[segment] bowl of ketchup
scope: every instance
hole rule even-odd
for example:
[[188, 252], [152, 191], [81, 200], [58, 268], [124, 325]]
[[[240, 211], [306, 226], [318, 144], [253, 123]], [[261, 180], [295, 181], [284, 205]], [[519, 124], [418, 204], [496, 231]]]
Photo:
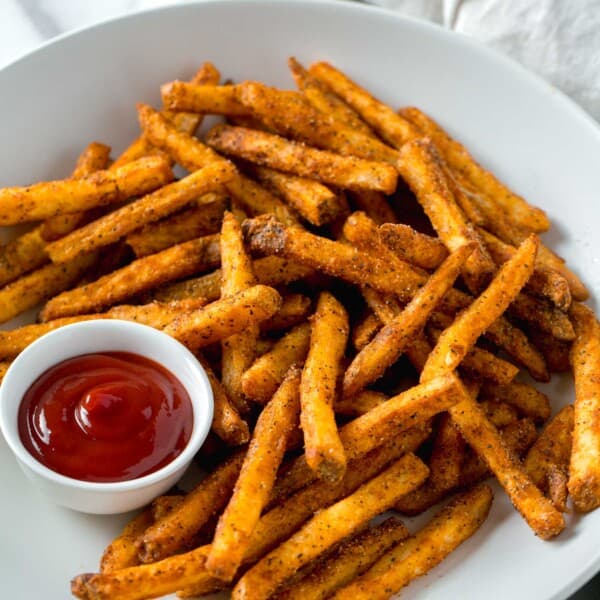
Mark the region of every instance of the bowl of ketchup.
[[173, 486], [182, 475], [207, 436], [214, 415], [212, 390], [204, 369], [191, 352], [176, 340], [157, 330], [137, 323], [115, 320], [95, 320], [68, 325], [39, 338], [17, 357], [7, 372], [0, 389], [0, 428], [26, 476], [54, 502], [75, 510], [99, 514], [119, 513], [141, 507]]

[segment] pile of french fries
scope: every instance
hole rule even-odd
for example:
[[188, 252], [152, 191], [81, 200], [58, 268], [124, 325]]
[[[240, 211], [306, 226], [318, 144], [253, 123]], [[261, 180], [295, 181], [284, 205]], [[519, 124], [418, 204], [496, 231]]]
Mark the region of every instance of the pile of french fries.
[[[209, 474], [190, 492], [161, 496], [132, 520], [104, 552], [98, 573], [78, 575], [71, 588], [77, 598], [135, 600], [177, 592], [182, 599], [230, 589], [234, 599], [388, 598], [439, 563], [477, 531], [491, 509], [492, 491], [483, 481], [494, 476], [534, 534], [547, 541], [563, 531], [568, 504], [583, 513], [600, 506], [600, 323], [583, 303], [589, 293], [575, 274], [537, 236], [551, 226], [545, 214], [502, 184], [428, 116], [415, 107], [394, 111], [329, 63], [319, 62], [308, 69], [289, 59], [298, 91], [280, 90], [254, 81], [220, 84], [220, 73], [206, 62], [189, 83], [177, 81], [162, 85], [163, 110], [138, 105], [141, 136], [111, 164], [107, 145], [90, 143], [68, 179], [0, 190], [0, 225], [36, 222], [35, 227], [0, 249], [0, 318], [5, 322], [43, 301], [38, 323], [0, 333], [2, 369], [40, 335], [69, 323], [98, 318], [128, 319], [156, 327], [184, 343], [206, 367], [216, 399], [212, 432], [199, 457]], [[529, 382], [570, 370], [575, 379], [576, 401], [552, 416], [549, 399]], [[410, 532], [395, 515], [374, 526], [371, 519], [390, 510], [406, 515], [417, 515], [439, 503], [442, 507], [422, 530]], [[200, 138], [195, 135], [206, 114], [225, 117]], [[190, 173], [176, 181], [171, 169], [176, 163]]]

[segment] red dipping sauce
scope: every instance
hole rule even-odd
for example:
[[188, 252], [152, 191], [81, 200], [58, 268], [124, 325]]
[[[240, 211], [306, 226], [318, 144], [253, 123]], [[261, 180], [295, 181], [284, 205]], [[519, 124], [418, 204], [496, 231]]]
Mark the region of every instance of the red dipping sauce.
[[109, 352], [78, 356], [55, 365], [40, 376], [25, 393], [19, 409], [19, 432], [21, 440], [29, 452], [40, 462], [54, 471], [76, 479], [92, 482], [115, 482], [131, 480], [156, 471], [176, 458], [187, 445], [193, 428], [193, 411], [190, 398], [183, 386], [166, 368], [151, 360], [135, 354], [120, 352]]

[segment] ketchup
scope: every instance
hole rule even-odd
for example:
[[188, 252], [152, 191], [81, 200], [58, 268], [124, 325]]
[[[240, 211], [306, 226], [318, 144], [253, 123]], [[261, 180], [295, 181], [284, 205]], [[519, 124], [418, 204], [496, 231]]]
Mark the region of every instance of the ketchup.
[[183, 451], [190, 437], [193, 425], [191, 400], [183, 386], [168, 370], [151, 360], [135, 354], [119, 352], [77, 356], [55, 365], [42, 374], [26, 392], [20, 405], [18, 421], [20, 438], [27, 449], [38, 461], [54, 471], [76, 479], [93, 482], [113, 482], [130, 480], [152, 473], [169, 463]]

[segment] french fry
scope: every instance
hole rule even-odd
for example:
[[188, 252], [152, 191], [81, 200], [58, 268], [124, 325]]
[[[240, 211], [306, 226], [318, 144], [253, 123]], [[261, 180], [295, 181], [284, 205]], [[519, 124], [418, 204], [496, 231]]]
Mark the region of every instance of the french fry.
[[572, 304], [571, 315], [577, 336], [572, 347], [570, 357], [575, 383], [573, 446], [570, 462], [568, 488], [576, 510], [580, 512], [589, 512], [600, 505], [600, 389], [598, 385], [598, 374], [600, 370], [600, 325], [591, 310], [581, 304]]
[[565, 527], [564, 518], [543, 495], [509, 451], [496, 429], [486, 418], [482, 408], [465, 391], [463, 401], [449, 408], [448, 410], [454, 422], [467, 442], [485, 461], [507, 493], [513, 504], [536, 534], [543, 539], [548, 540], [559, 534]]
[[415, 488], [427, 477], [428, 469], [415, 455], [407, 454], [379, 475], [364, 485], [351, 495], [317, 514], [295, 534], [270, 553], [244, 574], [233, 589], [232, 598], [238, 600], [249, 598], [257, 599], [266, 598], [276, 590], [278, 586], [305, 564], [322, 554], [330, 547], [358, 529], [372, 517], [393, 505], [398, 498]]
[[135, 295], [164, 283], [209, 269], [219, 264], [220, 256], [218, 235], [211, 235], [174, 246], [163, 251], [134, 261], [128, 265], [102, 277], [94, 282], [58, 295], [48, 302], [40, 314], [43, 321], [101, 310], [130, 298]]
[[[163, 152], [152, 145], [145, 135], [142, 135], [132, 142], [129, 146], [114, 162], [112, 168], [116, 168], [140, 157], [155, 154], [160, 154]], [[166, 121], [171, 123], [175, 130], [184, 133], [192, 135], [202, 122], [203, 115], [180, 112], [174, 113], [164, 110], [160, 114]], [[220, 73], [211, 62], [204, 62], [191, 80], [191, 83], [202, 85], [218, 85], [220, 78]]]
[[547, 424], [527, 454], [524, 461], [524, 467], [534, 483], [543, 491], [548, 492], [549, 488], [549, 482], [548, 478], [552, 467], [562, 470], [564, 473], [568, 472], [569, 463], [572, 451], [572, 439], [574, 420], [574, 410], [572, 405], [567, 405], [556, 414]]
[[219, 232], [223, 215], [226, 208], [226, 196], [212, 193], [201, 197], [189, 207], [155, 223], [151, 223], [133, 232], [126, 237], [126, 241], [138, 258], [161, 251], [171, 246], [199, 237]]
[[[40, 225], [40, 235], [45, 241], [50, 242], [55, 240], [69, 233], [87, 222], [94, 217], [94, 208], [90, 211], [85, 211], [66, 214], [48, 219]], [[91, 142], [84, 150], [79, 157], [75, 168], [71, 175], [71, 178], [78, 179], [107, 168], [109, 161], [111, 148], [103, 144], [96, 142]]]
[[563, 341], [558, 339], [550, 334], [541, 331], [529, 325], [528, 331], [531, 341], [543, 356], [551, 373], [556, 373], [567, 372], [571, 370], [570, 359], [569, 357], [572, 345], [572, 341]]
[[334, 406], [334, 412], [338, 415], [357, 417], [367, 413], [371, 410], [386, 402], [390, 398], [385, 394], [370, 390], [365, 390], [353, 397], [338, 399]]
[[78, 212], [150, 192], [162, 186], [172, 180], [173, 175], [167, 162], [162, 157], [148, 157], [128, 164], [114, 171], [99, 171], [81, 179], [69, 179], [37, 183], [29, 186], [4, 188], [0, 189], [0, 225], [10, 225], [24, 222], [50, 218], [60, 214]]
[[533, 232], [542, 232], [549, 229], [550, 223], [544, 211], [527, 203], [524, 199], [510, 190], [496, 178], [493, 174], [482, 167], [474, 160], [465, 147], [451, 137], [432, 119], [416, 108], [412, 107], [401, 110], [401, 114], [432, 139], [453, 171], [457, 171], [464, 175], [475, 188], [488, 196], [510, 215], [511, 220]]
[[483, 410], [488, 420], [497, 428], [502, 428], [518, 420], [518, 413], [516, 409], [509, 404], [495, 400], [481, 400], [479, 404]]
[[[253, 270], [259, 283], [274, 286], [285, 285], [313, 274], [315, 270], [292, 261], [274, 256], [268, 256], [253, 261]], [[210, 301], [219, 299], [222, 280], [222, 274], [220, 269], [201, 277], [169, 285], [155, 292], [154, 296], [157, 300], [168, 301], [186, 298], [192, 296], [201, 296]]]
[[362, 211], [378, 225], [386, 223], [395, 223], [397, 219], [396, 215], [385, 195], [380, 192], [369, 190], [363, 190], [362, 192], [351, 192], [351, 200], [358, 210]]
[[350, 584], [338, 591], [333, 597], [337, 600], [379, 599], [384, 600], [396, 593], [417, 577], [424, 575], [475, 533], [486, 519], [492, 503], [493, 496], [491, 488], [485, 484], [472, 489], [457, 497], [448, 504], [422, 529], [414, 536], [396, 546], [385, 554], [363, 575]]
[[248, 425], [240, 416], [237, 410], [230, 400], [224, 387], [206, 361], [203, 357], [198, 357], [208, 377], [213, 392], [214, 400], [214, 412], [212, 425], [212, 429], [220, 439], [231, 446], [237, 446], [248, 442], [250, 438], [250, 434]]
[[300, 407], [299, 401], [300, 369], [292, 367], [288, 372], [283, 382], [259, 416], [237, 481], [231, 498], [219, 520], [206, 564], [208, 571], [219, 579], [231, 580], [240, 566], [249, 543], [250, 536], [270, 495], [276, 474], [292, 432], [297, 426]]
[[[157, 112], [147, 105], [139, 104], [138, 109], [139, 120], [145, 136], [156, 146], [168, 153], [175, 161], [190, 171], [194, 171], [204, 167], [213, 162], [224, 161], [223, 157], [197, 139], [183, 132], [180, 132]], [[228, 189], [253, 215], [265, 212], [274, 214], [285, 223], [296, 223], [297, 219], [285, 204], [271, 194], [265, 189], [245, 176], [238, 174], [236, 180], [230, 183]]]
[[437, 268], [448, 255], [448, 251], [446, 247], [440, 239], [431, 237], [418, 232], [407, 225], [398, 223], [384, 223], [379, 228], [380, 240], [403, 259], [410, 263], [425, 269], [430, 270]]
[[272, 349], [257, 358], [250, 368], [242, 375], [241, 382], [243, 392], [249, 398], [262, 404], [266, 404], [282, 382], [287, 371], [294, 364], [303, 363], [307, 354], [310, 341], [310, 323], [301, 323], [276, 342]]
[[324, 185], [313, 179], [300, 177], [256, 165], [252, 171], [262, 184], [280, 196], [299, 214], [310, 223], [317, 226], [321, 226], [335, 219], [345, 210], [345, 204], [340, 200], [340, 196]]
[[281, 304], [281, 298], [275, 289], [262, 285], [256, 285], [233, 296], [216, 301], [197, 311], [181, 315], [162, 331], [180, 341], [193, 350], [227, 338], [243, 331], [250, 326], [255, 325], [273, 315], [279, 308]]
[[140, 560], [145, 563], [158, 561], [181, 551], [192, 540], [194, 536], [209, 519], [218, 513], [228, 502], [242, 466], [245, 455], [245, 451], [239, 451], [219, 466], [186, 495], [182, 503], [165, 517], [148, 528], [139, 539], [138, 547]]
[[332, 152], [321, 150], [290, 141], [277, 135], [250, 129], [225, 125], [217, 125], [207, 134], [206, 141], [208, 145], [222, 153], [240, 158], [274, 169], [313, 179], [342, 188], [358, 190], [376, 190], [390, 194], [396, 190], [397, 174], [394, 168], [386, 163], [367, 160], [351, 156], [341, 156]]
[[397, 158], [397, 152], [380, 141], [371, 134], [366, 134], [341, 123], [333, 117], [323, 113], [311, 106], [306, 97], [297, 92], [280, 90], [255, 82], [246, 82], [240, 86], [239, 100], [246, 106], [252, 109], [253, 114], [261, 120], [266, 126], [282, 135], [346, 156], [356, 156], [364, 159], [394, 163]]
[[462, 313], [458, 316], [452, 325], [443, 332], [427, 362], [421, 375], [423, 381], [440, 371], [451, 370], [458, 365], [482, 333], [503, 313], [531, 275], [538, 243], [537, 237], [532, 236], [521, 245], [515, 255], [503, 265], [494, 279], [485, 291]]
[[348, 316], [343, 306], [329, 292], [321, 292], [315, 313], [312, 318], [309, 350], [302, 373], [300, 392], [301, 413], [300, 422], [304, 437], [306, 462], [320, 478], [336, 482], [342, 477], [346, 467], [346, 457], [335, 421], [333, 406], [335, 402], [337, 380], [341, 372], [341, 363], [345, 350], [349, 333]]
[[441, 239], [450, 252], [471, 241], [478, 245], [465, 264], [463, 275], [470, 290], [475, 293], [479, 292], [488, 284], [494, 273], [496, 268], [479, 235], [472, 225], [466, 219], [457, 205], [448, 183], [441, 158], [428, 139], [418, 139], [407, 144], [401, 149], [398, 165], [399, 172], [414, 193]]
[[350, 397], [380, 377], [399, 357], [415, 335], [421, 331], [430, 315], [440, 300], [453, 285], [464, 263], [474, 249], [474, 244], [469, 244], [454, 251], [416, 294], [411, 301], [398, 316], [384, 326], [370, 343], [355, 357], [345, 373], [343, 383], [343, 396]]
[[390, 518], [384, 522], [357, 535], [340, 545], [334, 552], [319, 563], [308, 575], [293, 583], [275, 596], [279, 600], [304, 600], [308, 598], [315, 600], [324, 600], [341, 587], [347, 584], [365, 571], [389, 549], [405, 539], [411, 534], [400, 521]]
[[371, 126], [382, 138], [392, 146], [399, 149], [409, 140], [419, 137], [420, 133], [417, 128], [386, 105], [379, 101], [337, 69], [325, 62], [320, 62], [310, 66], [309, 73], [319, 81], [329, 88], [347, 104], [353, 108], [367, 124]]
[[298, 87], [311, 105], [325, 115], [329, 116], [339, 123], [345, 125], [366, 135], [373, 136], [373, 132], [367, 124], [361, 120], [357, 113], [330, 91], [307, 71], [293, 56], [288, 59], [288, 66]]
[[289, 294], [283, 297], [282, 305], [278, 312], [269, 319], [261, 323], [260, 328], [262, 333], [287, 330], [305, 321], [311, 311], [312, 301], [310, 298], [301, 294]]
[[351, 330], [351, 336], [352, 344], [357, 351], [359, 352], [370, 343], [382, 326], [381, 320], [371, 311], [367, 309], [358, 321]]
[[210, 192], [218, 191], [237, 174], [232, 165], [225, 163], [215, 163], [196, 171], [180, 180], [165, 186], [132, 203], [126, 205], [74, 231], [68, 235], [48, 245], [47, 251], [53, 262], [64, 262], [85, 252], [109, 245], [146, 224], [154, 222], [182, 208], [196, 198], [201, 197]]
[[557, 510], [563, 513], [567, 512], [568, 486], [568, 473], [566, 468], [555, 465], [549, 465], [546, 476], [548, 492], [548, 496]]
[[251, 111], [238, 101], [236, 86], [230, 85], [200, 85], [178, 81], [174, 81], [161, 85], [161, 95], [164, 107], [172, 111], [185, 111], [193, 113], [224, 115], [250, 115]]
[[97, 259], [97, 253], [90, 253], [63, 264], [48, 264], [16, 280], [0, 289], [0, 323], [8, 321], [25, 311], [35, 306], [62, 291], [74, 285]]
[[547, 396], [529, 384], [514, 381], [505, 385], [485, 384], [482, 391], [482, 398], [492, 399], [507, 403], [515, 407], [521, 416], [530, 418], [537, 423], [543, 423], [547, 421], [550, 416], [551, 412], [549, 400]]

